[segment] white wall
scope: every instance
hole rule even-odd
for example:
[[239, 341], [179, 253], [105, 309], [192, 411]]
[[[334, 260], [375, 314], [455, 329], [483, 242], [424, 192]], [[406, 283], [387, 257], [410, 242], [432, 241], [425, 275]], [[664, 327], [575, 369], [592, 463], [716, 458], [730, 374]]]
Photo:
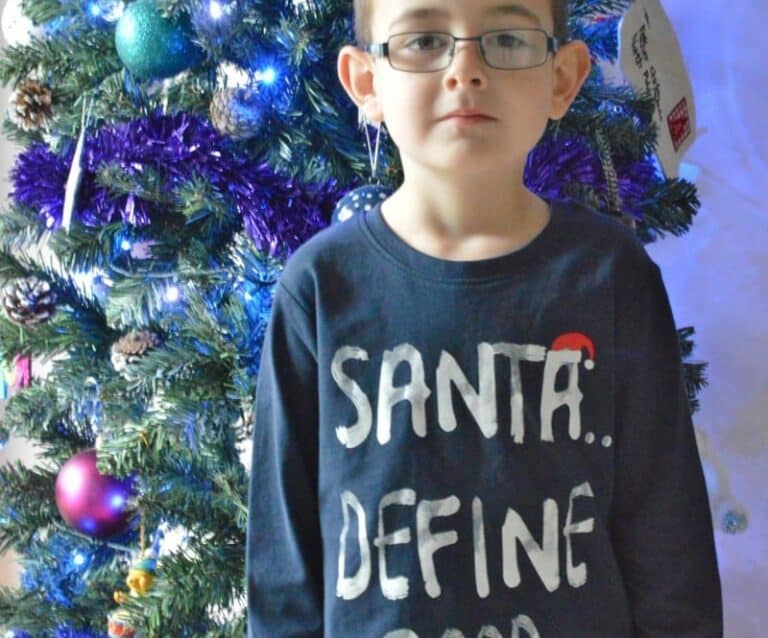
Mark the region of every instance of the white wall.
[[768, 21], [768, 3], [751, 0], [662, 0], [678, 34], [693, 85], [698, 115], [698, 127], [706, 129], [688, 153], [686, 160], [700, 168], [697, 184], [702, 206], [690, 232], [680, 238], [671, 237], [649, 247], [649, 252], [662, 269], [678, 326], [693, 325], [697, 331], [694, 358], [709, 362], [708, 377], [711, 384], [700, 393], [701, 410], [693, 417], [697, 426], [704, 430], [729, 473], [732, 493], [744, 503], [752, 519], [746, 533], [735, 535], [717, 534], [716, 538], [724, 592], [727, 638], [763, 638], [768, 620], [768, 427], [765, 408], [768, 371], [761, 363], [768, 354], [768, 252], [768, 217], [765, 203], [768, 199], [768, 110], [768, 71], [764, 63], [765, 25]]
[[[716, 534], [724, 591], [727, 638], [762, 638], [768, 621], [768, 532], [768, 424], [764, 415], [768, 370], [759, 363], [768, 357], [768, 252], [768, 216], [764, 207], [768, 197], [768, 146], [765, 132], [768, 128], [768, 73], [763, 63], [764, 25], [768, 23], [768, 4], [751, 0], [710, 0], [664, 0], [664, 4], [677, 31], [692, 80], [702, 134], [685, 159], [701, 170], [697, 180], [702, 206], [691, 231], [682, 238], [670, 237], [647, 248], [662, 269], [677, 323], [697, 327], [695, 358], [709, 362], [709, 386], [700, 393], [701, 409], [695, 417], [696, 425], [704, 430], [730, 474], [732, 492], [750, 511], [750, 528], [740, 535]], [[15, 151], [6, 140], [0, 140], [0, 203], [4, 202], [8, 187], [6, 181]], [[0, 453], [0, 461], [20, 456], [30, 458], [29, 447], [15, 440]], [[8, 557], [0, 559], [0, 582], [7, 583], [15, 578]], [[0, 102], [5, 109], [9, 90], [1, 89]]]

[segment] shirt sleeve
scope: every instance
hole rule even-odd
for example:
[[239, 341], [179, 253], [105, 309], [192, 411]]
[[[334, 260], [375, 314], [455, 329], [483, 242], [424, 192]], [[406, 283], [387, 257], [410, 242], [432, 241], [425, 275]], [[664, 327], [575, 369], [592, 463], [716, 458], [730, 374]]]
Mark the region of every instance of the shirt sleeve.
[[317, 493], [318, 449], [317, 365], [313, 321], [282, 284], [278, 283], [264, 339], [256, 389], [252, 460], [248, 499], [249, 515], [246, 550], [248, 638], [323, 638], [323, 590], [322, 547]]
[[630, 603], [635, 638], [723, 638], [722, 599], [710, 506], [688, 401], [678, 334], [659, 267], [644, 252], [644, 263], [636, 267], [625, 290], [617, 290], [617, 299], [625, 299], [617, 308], [616, 339], [617, 364], [616, 371], [617, 412], [614, 497], [611, 509], [611, 535]]

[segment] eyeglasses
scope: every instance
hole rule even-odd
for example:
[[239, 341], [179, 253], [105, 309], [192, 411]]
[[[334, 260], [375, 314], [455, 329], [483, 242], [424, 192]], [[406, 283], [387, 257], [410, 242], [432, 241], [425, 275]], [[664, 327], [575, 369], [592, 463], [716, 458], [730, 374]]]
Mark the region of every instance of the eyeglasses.
[[490, 31], [475, 37], [460, 38], [444, 32], [413, 32], [391, 35], [385, 43], [368, 45], [365, 50], [372, 55], [388, 58], [390, 65], [397, 70], [419, 73], [439, 71], [449, 67], [453, 59], [457, 41], [478, 41], [483, 59], [488, 66], [499, 69], [510, 70], [533, 68], [545, 63], [550, 52], [555, 54], [560, 46], [558, 40], [541, 29], [504, 29]]

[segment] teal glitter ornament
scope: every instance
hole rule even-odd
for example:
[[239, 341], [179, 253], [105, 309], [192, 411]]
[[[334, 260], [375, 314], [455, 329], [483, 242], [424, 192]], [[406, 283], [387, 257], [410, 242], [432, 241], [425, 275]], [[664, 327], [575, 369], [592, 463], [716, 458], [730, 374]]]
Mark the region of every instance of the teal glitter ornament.
[[116, 26], [115, 35], [115, 42], [118, 55], [127, 69], [138, 78], [145, 80], [168, 78], [199, 63], [203, 57], [203, 52], [192, 40], [192, 30], [188, 20], [173, 21], [165, 18], [161, 15], [154, 0], [137, 0], [126, 7]]

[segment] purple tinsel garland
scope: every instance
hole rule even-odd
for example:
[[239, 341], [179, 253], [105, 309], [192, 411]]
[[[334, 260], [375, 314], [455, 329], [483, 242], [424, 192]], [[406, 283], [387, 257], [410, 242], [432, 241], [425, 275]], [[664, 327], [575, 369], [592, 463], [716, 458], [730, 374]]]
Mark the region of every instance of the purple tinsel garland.
[[55, 638], [106, 638], [106, 634], [98, 632], [93, 632], [86, 630], [80, 631], [65, 626], [57, 628]]
[[[525, 182], [527, 186], [547, 199], [569, 199], [568, 186], [575, 184], [590, 186], [603, 198], [607, 197], [606, 181], [599, 155], [581, 140], [573, 138], [553, 140], [550, 138], [543, 141], [529, 155], [525, 171]], [[635, 205], [650, 188], [661, 180], [651, 162], [635, 162], [624, 163], [615, 160], [615, 168], [617, 175], [619, 192], [625, 213], [631, 213], [636, 210]]]
[[[81, 631], [73, 629], [67, 626], [61, 626], [56, 629], [55, 638], [107, 638], [106, 634], [85, 630]], [[32, 638], [32, 636], [26, 632], [17, 630], [8, 632], [8, 638]]]
[[[106, 126], [85, 138], [81, 163], [83, 172], [74, 218], [87, 226], [98, 227], [120, 220], [135, 227], [148, 225], [163, 215], [163, 208], [135, 194], [116, 196], [96, 182], [96, 173], [102, 163], [118, 167], [127, 174], [137, 174], [149, 168], [160, 173], [166, 194], [194, 177], [204, 177], [217, 191], [228, 197], [234, 209], [242, 219], [244, 228], [259, 250], [284, 258], [315, 233], [328, 225], [333, 208], [342, 194], [334, 179], [326, 184], [300, 184], [277, 174], [265, 163], [259, 163], [235, 153], [230, 140], [216, 131], [208, 120], [184, 113], [164, 114], [158, 109], [148, 116], [126, 123]], [[19, 155], [11, 174], [14, 186], [12, 196], [20, 203], [36, 210], [49, 228], [57, 228], [61, 225], [65, 187], [74, 152], [74, 146], [60, 156], [41, 143], [32, 146]]]
[[[159, 219], [164, 213], [162, 207], [131, 193], [117, 197], [96, 182], [96, 173], [102, 163], [118, 167], [128, 175], [151, 169], [162, 175], [162, 187], [167, 193], [196, 176], [205, 178], [217, 191], [228, 197], [234, 209], [242, 219], [244, 228], [259, 250], [284, 259], [309, 238], [328, 225], [333, 208], [343, 194], [333, 179], [326, 184], [306, 185], [278, 175], [267, 165], [236, 154], [229, 139], [222, 135], [205, 119], [183, 113], [167, 115], [158, 109], [147, 117], [121, 124], [105, 126], [86, 138], [82, 158], [83, 175], [74, 217], [86, 226], [97, 227], [120, 220], [134, 226], [145, 226]], [[567, 186], [574, 184], [590, 185], [601, 197], [606, 195], [605, 179], [599, 156], [579, 139], [543, 140], [529, 156], [525, 173], [526, 185], [546, 198], [568, 199]], [[44, 144], [35, 144], [19, 155], [11, 174], [14, 185], [12, 196], [20, 203], [36, 210], [49, 228], [61, 226], [64, 193], [74, 148], [70, 148], [60, 157]], [[624, 212], [633, 213], [635, 204], [650, 187], [660, 180], [649, 162], [616, 163], [616, 170]]]

